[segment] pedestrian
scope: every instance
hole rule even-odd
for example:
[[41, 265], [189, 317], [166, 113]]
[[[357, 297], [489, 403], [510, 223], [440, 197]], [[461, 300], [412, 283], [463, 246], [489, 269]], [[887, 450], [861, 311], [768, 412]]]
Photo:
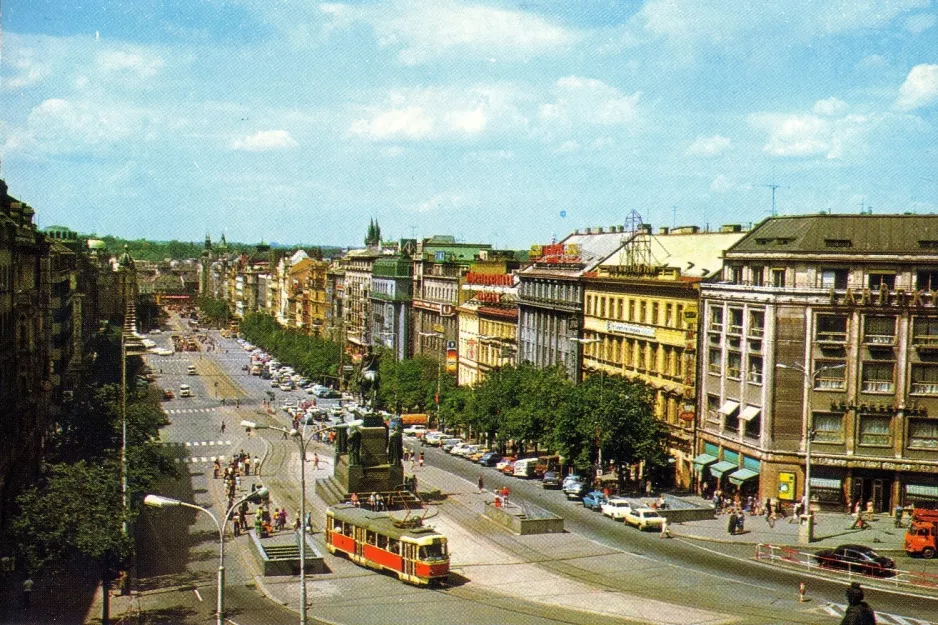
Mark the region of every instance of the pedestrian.
[[503, 502], [506, 506], [508, 505], [509, 501], [510, 489], [506, 486], [504, 486], [501, 490], [501, 494]]
[[246, 476], [251, 476], [251, 471], [250, 467], [251, 463], [251, 459], [249, 455], [244, 458], [243, 462], [244, 474]]
[[350, 496], [350, 500], [351, 504], [355, 507], [360, 507], [359, 497], [358, 499], [357, 493], [353, 492]]
[[215, 458], [213, 462], [213, 478], [218, 480], [221, 469], [219, 458]]
[[864, 593], [859, 583], [853, 581], [845, 592], [848, 605], [846, 609], [840, 625], [876, 625], [875, 613], [866, 601], [864, 601]]
[[478, 482], [478, 491], [480, 494], [483, 493], [484, 489], [484, 482], [483, 475], [479, 473]]
[[33, 590], [33, 582], [30, 576], [27, 576], [22, 585], [22, 605], [24, 610], [29, 610], [30, 606], [32, 590]]
[[260, 463], [259, 459], [257, 455], [255, 455], [253, 461], [255, 475], [258, 475], [260, 470]]
[[411, 491], [415, 494], [417, 494], [417, 479], [416, 475], [412, 475], [414, 476], [411, 476]]
[[737, 517], [737, 521], [736, 534], [743, 534], [744, 532], [745, 515], [741, 510]]
[[421, 469], [424, 465], [424, 453], [422, 450], [419, 454], [419, 459], [418, 464]]
[[226, 430], [226, 422], [223, 420], [221, 423], [220, 429], [221, 433], [223, 433], [224, 434]]
[[737, 517], [735, 509], [731, 509], [730, 515], [729, 515], [727, 528], [729, 534], [734, 535], [736, 534], [737, 524]]
[[670, 529], [667, 517], [662, 517], [662, 521], [660, 535], [659, 537], [663, 539], [666, 538], [671, 538], [673, 537]]
[[313, 468], [316, 470], [320, 469], [319, 468], [319, 458], [317, 453], [314, 453], [313, 464]]
[[369, 497], [368, 501], [370, 509], [374, 511], [377, 510], [377, 497], [375, 492], [372, 492]]
[[288, 514], [285, 507], [280, 510], [279, 518], [278, 516], [280, 529], [282, 530], [286, 528], [288, 520]]
[[865, 529], [869, 528], [869, 524], [864, 520], [863, 515], [863, 511], [859, 502], [858, 501], [855, 508], [854, 517], [854, 522], [850, 529]]
[[376, 496], [377, 509], [381, 511], [386, 511], [387, 509], [385, 504], [385, 500], [382, 494], [378, 493]]

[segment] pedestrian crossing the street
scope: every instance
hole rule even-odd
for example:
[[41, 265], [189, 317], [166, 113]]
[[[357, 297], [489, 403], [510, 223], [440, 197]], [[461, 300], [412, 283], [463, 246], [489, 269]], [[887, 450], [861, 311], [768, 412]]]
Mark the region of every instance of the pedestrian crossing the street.
[[[936, 625], [935, 622], [887, 613], [876, 610], [876, 617], [878, 625]], [[842, 618], [847, 608], [847, 604], [825, 603], [809, 610], [809, 612], [825, 614], [838, 618]]]

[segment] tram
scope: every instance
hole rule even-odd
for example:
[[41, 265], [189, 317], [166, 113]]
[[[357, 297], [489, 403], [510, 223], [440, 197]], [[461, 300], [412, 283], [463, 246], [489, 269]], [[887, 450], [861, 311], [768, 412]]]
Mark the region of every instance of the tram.
[[419, 517], [402, 520], [395, 519], [384, 513], [379, 513], [350, 505], [339, 505], [328, 509], [326, 515], [325, 542], [330, 553], [342, 552], [355, 563], [375, 569], [391, 571], [402, 581], [417, 585], [428, 585], [447, 577], [449, 570], [449, 559], [446, 537], [429, 527], [423, 526]]

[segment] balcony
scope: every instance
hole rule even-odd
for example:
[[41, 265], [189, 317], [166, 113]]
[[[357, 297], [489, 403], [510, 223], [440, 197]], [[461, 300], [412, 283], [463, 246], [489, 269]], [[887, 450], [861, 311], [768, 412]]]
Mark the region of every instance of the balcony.
[[844, 390], [846, 386], [844, 378], [818, 378], [816, 382], [815, 390]]
[[894, 393], [895, 385], [893, 381], [863, 381], [862, 392], [867, 393]]
[[816, 340], [818, 343], [835, 344], [845, 344], [847, 340], [847, 332], [840, 332], [818, 331], [816, 334]]
[[934, 352], [938, 351], [938, 336], [934, 335], [917, 335], [913, 337], [912, 342], [915, 349], [921, 352]]
[[938, 395], [938, 383], [920, 382], [913, 382], [911, 386], [911, 394], [920, 395]]
[[863, 341], [871, 348], [888, 348], [893, 346], [895, 342], [895, 335], [888, 335], [866, 334]]

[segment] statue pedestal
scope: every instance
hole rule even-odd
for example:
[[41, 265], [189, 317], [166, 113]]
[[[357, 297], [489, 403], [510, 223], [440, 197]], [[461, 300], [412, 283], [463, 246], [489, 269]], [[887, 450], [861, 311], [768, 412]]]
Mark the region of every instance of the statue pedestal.
[[335, 479], [344, 490], [346, 495], [376, 492], [386, 493], [403, 489], [403, 466], [398, 462], [395, 467], [388, 463], [387, 446], [388, 435], [385, 426], [369, 426], [366, 419], [366, 425], [360, 428], [361, 436], [359, 451], [360, 464], [351, 465], [349, 461], [349, 453], [337, 453], [334, 472]]

